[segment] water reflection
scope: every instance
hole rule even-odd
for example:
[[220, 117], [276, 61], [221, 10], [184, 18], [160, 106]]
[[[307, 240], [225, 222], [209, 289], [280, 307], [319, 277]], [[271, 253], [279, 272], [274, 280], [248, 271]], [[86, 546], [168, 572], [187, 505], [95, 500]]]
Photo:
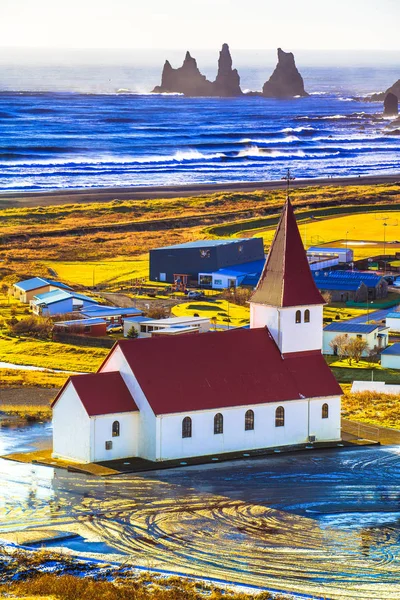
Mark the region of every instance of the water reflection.
[[147, 473], [139, 477], [126, 475], [103, 479], [71, 473], [58, 469], [22, 465], [0, 460], [0, 533], [28, 526], [74, 531], [93, 544], [105, 544], [119, 552], [130, 555], [133, 564], [190, 573], [273, 588], [318, 595], [322, 585], [325, 597], [369, 600], [397, 600], [400, 596], [400, 537], [399, 532], [400, 454], [389, 447], [274, 456], [252, 461], [231, 463]]

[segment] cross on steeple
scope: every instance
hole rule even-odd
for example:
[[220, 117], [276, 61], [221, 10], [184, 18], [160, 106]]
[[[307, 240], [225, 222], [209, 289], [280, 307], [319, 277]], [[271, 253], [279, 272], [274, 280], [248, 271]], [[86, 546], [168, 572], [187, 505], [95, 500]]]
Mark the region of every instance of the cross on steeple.
[[291, 175], [290, 167], [289, 169], [288, 167], [286, 176], [282, 177], [282, 180], [286, 180], [287, 182], [287, 198], [289, 198], [290, 186], [290, 182], [295, 180], [295, 177]]

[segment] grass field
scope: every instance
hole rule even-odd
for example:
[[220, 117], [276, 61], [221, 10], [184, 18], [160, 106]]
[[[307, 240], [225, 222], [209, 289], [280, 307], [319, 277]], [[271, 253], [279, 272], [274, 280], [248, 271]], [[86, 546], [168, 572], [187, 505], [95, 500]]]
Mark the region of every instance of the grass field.
[[349, 419], [390, 428], [400, 429], [400, 395], [381, 394], [374, 392], [362, 392], [354, 394], [348, 393], [343, 396], [342, 401], [342, 416]]
[[[388, 256], [394, 246], [390, 242], [400, 240], [400, 212], [392, 212], [385, 212], [358, 214], [303, 222], [299, 223], [301, 235], [305, 246], [328, 244], [343, 240], [335, 245], [342, 247], [346, 245], [345, 239], [347, 234], [347, 246], [353, 249], [355, 260], [375, 255], [383, 254], [385, 249]], [[265, 231], [254, 231], [254, 237], [262, 237], [266, 245], [270, 245], [273, 237], [275, 228], [274, 227]], [[386, 243], [384, 249], [384, 232], [385, 230]], [[400, 251], [400, 244], [396, 245], [396, 249]], [[370, 242], [365, 244], [360, 242]]]
[[107, 349], [75, 346], [53, 342], [18, 338], [3, 338], [0, 338], [0, 362], [7, 362], [22, 365], [28, 365], [60, 370], [79, 372], [95, 372], [109, 352]]
[[38, 371], [14, 369], [0, 369], [0, 378], [1, 386], [6, 387], [31, 387], [54, 388], [60, 388], [65, 382], [67, 375], [63, 373], [55, 373], [43, 371]]
[[43, 263], [45, 267], [52, 269], [58, 278], [63, 281], [73, 285], [82, 285], [88, 287], [95, 285], [106, 284], [114, 284], [121, 281], [134, 280], [140, 278], [148, 279], [149, 273], [149, 258], [147, 253], [133, 258], [126, 257], [106, 258], [102, 260], [94, 261], [51, 261]]
[[225, 300], [219, 300], [212, 302], [206, 302], [198, 301], [180, 304], [173, 307], [171, 311], [172, 315], [177, 316], [194, 316], [196, 313], [199, 317], [212, 318], [216, 317], [217, 325], [229, 325], [232, 327], [237, 327], [249, 324], [250, 314], [249, 308], [236, 305]]

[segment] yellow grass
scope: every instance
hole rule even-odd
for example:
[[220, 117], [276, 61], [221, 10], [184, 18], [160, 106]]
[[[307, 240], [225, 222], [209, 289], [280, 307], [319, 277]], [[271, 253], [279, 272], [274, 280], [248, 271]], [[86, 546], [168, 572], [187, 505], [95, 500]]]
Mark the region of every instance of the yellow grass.
[[67, 375], [62, 373], [54, 373], [46, 371], [34, 371], [15, 369], [0, 369], [0, 381], [2, 387], [31, 387], [54, 388], [60, 388], [65, 382]]
[[248, 306], [244, 307], [222, 300], [216, 301], [211, 303], [194, 300], [194, 301], [174, 306], [171, 310], [172, 315], [177, 316], [193, 316], [198, 313], [199, 317], [211, 318], [216, 317], [217, 321], [217, 325], [228, 325], [228, 319], [230, 327], [237, 327], [242, 326], [248, 323], [250, 318], [250, 312]]
[[41, 405], [13, 405], [1, 404], [0, 407], [1, 412], [7, 415], [11, 415], [20, 417], [22, 419], [30, 421], [36, 421], [49, 420], [52, 416], [52, 412], [50, 406], [48, 407]]
[[339, 315], [342, 321], [343, 320], [354, 318], [362, 315], [368, 312], [367, 310], [354, 308], [348, 308], [342, 305], [331, 304], [324, 306], [323, 313], [324, 318], [332, 318], [334, 321], [337, 315]]
[[359, 393], [348, 393], [343, 396], [342, 401], [342, 416], [353, 420], [391, 428], [400, 429], [400, 395], [381, 394], [376, 392], [361, 392]]
[[30, 452], [13, 453], [6, 455], [9, 460], [14, 460], [17, 462], [28, 463], [37, 463], [55, 467], [67, 469], [72, 467], [86, 473], [99, 476], [105, 476], [117, 474], [119, 471], [94, 463], [81, 463], [55, 458], [52, 457], [52, 449], [43, 449]]
[[54, 261], [44, 262], [44, 265], [54, 271], [59, 279], [70, 284], [76, 284], [89, 287], [95, 285], [107, 283], [116, 283], [120, 281], [133, 280], [140, 278], [148, 280], [149, 272], [149, 258], [147, 253], [132, 258], [126, 257], [106, 258], [102, 260], [92, 261]]
[[[337, 217], [305, 222], [299, 222], [301, 235], [305, 246], [328, 244], [344, 239], [344, 243], [335, 245], [345, 246], [346, 232], [348, 240], [348, 247], [353, 249], [355, 259], [359, 259], [373, 255], [384, 254], [384, 229], [386, 237], [386, 242], [400, 240], [400, 212], [392, 211], [390, 212], [374, 212]], [[266, 245], [270, 245], [273, 238], [275, 227], [264, 231], [255, 232], [255, 237], [262, 237]], [[358, 241], [368, 241], [374, 243], [366, 245], [352, 244]], [[386, 243], [386, 255], [391, 253], [391, 243]]]
[[110, 350], [102, 348], [80, 347], [53, 342], [15, 338], [0, 338], [0, 362], [7, 362], [22, 365], [28, 365], [61, 370], [79, 372], [95, 372], [98, 368], [103, 360], [108, 354]]

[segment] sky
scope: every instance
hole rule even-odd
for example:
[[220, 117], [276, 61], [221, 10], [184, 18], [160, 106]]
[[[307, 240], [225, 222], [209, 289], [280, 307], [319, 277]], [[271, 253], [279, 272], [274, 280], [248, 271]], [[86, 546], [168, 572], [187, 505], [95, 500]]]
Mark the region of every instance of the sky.
[[177, 49], [182, 48], [210, 49], [219, 48], [222, 42], [228, 42], [233, 49], [268, 49], [280, 46], [287, 49], [300, 49], [400, 50], [400, 37], [398, 33], [400, 18], [400, 0], [270, 0], [0, 0], [0, 47], [95, 48]]

